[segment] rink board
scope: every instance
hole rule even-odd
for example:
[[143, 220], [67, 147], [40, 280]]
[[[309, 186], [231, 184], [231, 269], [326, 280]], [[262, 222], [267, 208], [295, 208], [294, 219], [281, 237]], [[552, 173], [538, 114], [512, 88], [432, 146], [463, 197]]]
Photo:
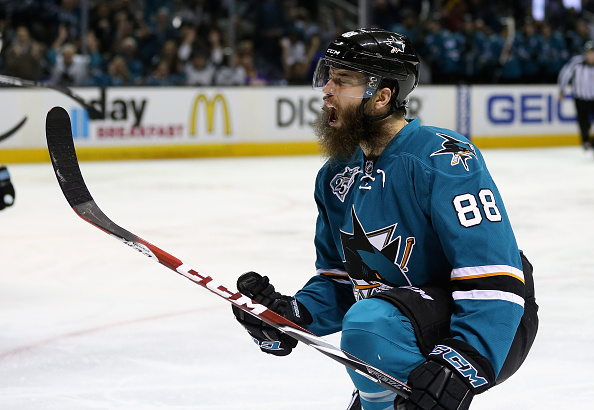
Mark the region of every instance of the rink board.
[[[49, 161], [45, 143], [45, 117], [49, 109], [59, 104], [71, 114], [73, 133], [80, 159], [88, 160], [207, 157], [316, 154], [318, 150], [312, 126], [322, 104], [322, 94], [305, 87], [236, 87], [230, 88], [198, 87], [158, 87], [74, 88], [74, 92], [91, 102], [104, 113], [104, 119], [90, 121], [85, 110], [74, 101], [54, 90], [11, 88], [0, 89], [0, 163]], [[477, 146], [498, 148], [570, 145], [578, 143], [575, 112], [571, 98], [559, 100], [556, 86], [421, 86], [410, 96], [409, 117], [418, 117], [423, 124], [434, 125], [457, 131], [472, 138]]]

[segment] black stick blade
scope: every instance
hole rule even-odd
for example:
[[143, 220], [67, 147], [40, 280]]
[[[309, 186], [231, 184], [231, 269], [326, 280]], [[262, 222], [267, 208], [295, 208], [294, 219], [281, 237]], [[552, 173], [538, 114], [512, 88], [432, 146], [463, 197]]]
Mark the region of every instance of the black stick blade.
[[63, 193], [71, 207], [75, 207], [79, 205], [93, 200], [93, 199], [84, 182], [79, 166], [73, 141], [70, 117], [65, 109], [61, 107], [54, 107], [48, 113], [46, 119], [46, 135], [49, 153], [54, 170], [60, 186]]

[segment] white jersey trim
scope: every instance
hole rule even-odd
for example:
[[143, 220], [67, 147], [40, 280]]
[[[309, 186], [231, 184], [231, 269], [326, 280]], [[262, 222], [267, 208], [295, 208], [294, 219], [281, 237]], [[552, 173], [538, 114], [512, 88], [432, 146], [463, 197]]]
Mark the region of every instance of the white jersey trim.
[[317, 275], [323, 275], [329, 278], [338, 283], [353, 285], [352, 284], [348, 275], [348, 274], [345, 270], [335, 269], [317, 269], [316, 272]]
[[477, 278], [490, 276], [507, 275], [515, 277], [524, 282], [524, 276], [523, 271], [514, 267], [506, 265], [484, 265], [486, 266], [481, 266], [458, 268], [452, 270], [451, 275], [451, 280]]
[[524, 307], [524, 299], [518, 295], [508, 292], [499, 291], [493, 290], [474, 290], [470, 291], [456, 291], [452, 293], [453, 300], [500, 300], [515, 303], [523, 307]]

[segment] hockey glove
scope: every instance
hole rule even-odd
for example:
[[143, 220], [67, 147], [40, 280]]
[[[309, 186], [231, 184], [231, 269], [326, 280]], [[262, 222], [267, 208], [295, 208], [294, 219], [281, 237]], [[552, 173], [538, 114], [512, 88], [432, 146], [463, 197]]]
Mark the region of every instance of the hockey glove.
[[14, 203], [15, 195], [15, 191], [13, 186], [10, 180], [10, 174], [5, 166], [0, 166], [0, 210], [12, 205]]
[[[255, 301], [267, 307], [273, 311], [300, 326], [306, 326], [312, 322], [311, 316], [305, 307], [293, 297], [281, 295], [269, 282], [268, 277], [262, 276], [255, 272], [249, 272], [240, 276], [237, 282], [237, 287], [240, 292]], [[238, 321], [247, 331], [263, 352], [279, 356], [288, 355], [297, 344], [296, 340], [235, 306], [232, 306], [233, 312]]]
[[408, 382], [412, 389], [412, 393], [408, 399], [397, 397], [394, 403], [395, 410], [467, 410], [475, 394], [481, 393], [489, 388], [494, 384], [495, 376], [493, 369], [489, 361], [472, 347], [466, 343], [455, 339], [446, 339], [443, 344], [437, 345], [429, 355], [428, 360], [416, 368], [409, 374]]

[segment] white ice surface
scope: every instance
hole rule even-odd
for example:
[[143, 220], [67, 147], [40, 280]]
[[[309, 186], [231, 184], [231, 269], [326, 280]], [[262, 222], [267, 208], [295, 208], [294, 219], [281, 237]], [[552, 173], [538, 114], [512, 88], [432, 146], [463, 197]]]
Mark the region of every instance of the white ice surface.
[[[62, 196], [49, 163], [8, 166], [17, 192], [16, 205], [0, 213], [0, 409], [152, 409], [343, 410], [353, 389], [344, 367], [303, 345], [286, 358], [277, 358], [262, 354], [232, 317], [228, 303], [162, 266], [132, 250], [78, 218]], [[322, 162], [318, 157], [259, 158], [83, 163], [81, 168], [96, 202], [112, 220], [232, 288], [239, 273], [254, 269], [269, 276], [279, 291], [293, 294], [314, 272], [313, 238], [316, 210], [313, 198], [314, 177]], [[594, 159], [576, 148], [514, 150], [485, 150], [483, 154], [502, 194], [519, 243], [534, 265], [541, 324], [533, 350], [522, 368], [506, 383], [476, 398], [472, 409], [590, 409], [594, 402], [594, 357], [590, 350], [594, 340], [593, 302], [594, 220]], [[338, 345], [337, 334], [329, 339]]]

